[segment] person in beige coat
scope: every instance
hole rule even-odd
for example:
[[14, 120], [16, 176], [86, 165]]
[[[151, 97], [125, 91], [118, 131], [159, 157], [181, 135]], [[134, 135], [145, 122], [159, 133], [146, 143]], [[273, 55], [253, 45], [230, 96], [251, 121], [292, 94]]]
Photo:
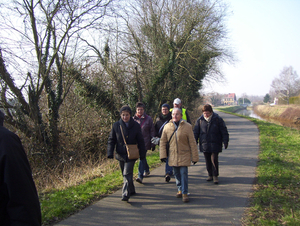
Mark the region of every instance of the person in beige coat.
[[189, 202], [188, 193], [188, 167], [191, 163], [196, 164], [199, 159], [198, 148], [193, 134], [192, 125], [183, 120], [182, 119], [182, 113], [180, 108], [174, 108], [172, 112], [172, 120], [165, 125], [160, 142], [160, 158], [162, 162], [166, 161], [167, 157], [169, 158], [169, 165], [173, 167], [173, 170], [176, 181], [176, 185], [178, 189], [176, 196], [178, 198], [182, 198], [183, 202]]

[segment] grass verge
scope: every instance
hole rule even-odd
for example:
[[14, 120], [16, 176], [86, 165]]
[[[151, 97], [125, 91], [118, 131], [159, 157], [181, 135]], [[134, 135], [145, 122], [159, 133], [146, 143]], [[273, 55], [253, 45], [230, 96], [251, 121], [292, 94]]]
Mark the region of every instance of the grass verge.
[[[300, 131], [274, 124], [264, 121], [248, 117], [239, 115], [252, 121], [257, 125], [260, 132], [260, 147], [259, 160], [256, 172], [257, 174], [257, 182], [254, 186], [254, 190], [250, 200], [250, 204], [245, 213], [243, 220], [243, 225], [300, 225], [300, 167]], [[217, 109], [217, 110], [229, 113], [224, 107], [223, 109]]]
[[[106, 196], [121, 188], [123, 182], [123, 178], [119, 169], [117, 166], [119, 162], [116, 160], [112, 160], [112, 172], [107, 174], [102, 177], [99, 177], [87, 182], [61, 190], [57, 190], [49, 192], [43, 194], [39, 194], [40, 201], [41, 205], [42, 217], [42, 225], [51, 225], [75, 213], [96, 201], [97, 201]], [[147, 160], [150, 170], [160, 165], [159, 152], [158, 150], [154, 151], [155, 152], [148, 151]], [[137, 175], [138, 171], [138, 160], [134, 169], [134, 174]]]

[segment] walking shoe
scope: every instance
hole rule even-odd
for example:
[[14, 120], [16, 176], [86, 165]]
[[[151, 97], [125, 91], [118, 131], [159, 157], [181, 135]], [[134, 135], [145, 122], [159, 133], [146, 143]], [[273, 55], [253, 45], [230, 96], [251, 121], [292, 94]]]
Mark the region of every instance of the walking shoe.
[[176, 195], [177, 198], [181, 198], [182, 197], [182, 193], [183, 192], [179, 191], [178, 192]]
[[217, 176], [213, 176], [213, 180], [214, 184], [218, 184], [218, 177]]
[[189, 198], [187, 194], [183, 194], [182, 197], [182, 201], [185, 202], [189, 202]]
[[206, 180], [207, 181], [212, 181], [213, 179], [213, 177], [212, 176], [208, 176]]
[[136, 177], [136, 182], [143, 184], [142, 183], [142, 179], [138, 177], [137, 179]]
[[169, 174], [168, 173], [165, 177], [165, 181], [168, 182], [169, 182], [171, 178]]
[[134, 192], [132, 192], [131, 191], [130, 196], [136, 195], [136, 194], [135, 190]]
[[150, 172], [144, 172], [143, 176], [146, 177], [148, 177], [150, 174]]
[[122, 199], [120, 200], [128, 202], [129, 198], [127, 197], [122, 197]]

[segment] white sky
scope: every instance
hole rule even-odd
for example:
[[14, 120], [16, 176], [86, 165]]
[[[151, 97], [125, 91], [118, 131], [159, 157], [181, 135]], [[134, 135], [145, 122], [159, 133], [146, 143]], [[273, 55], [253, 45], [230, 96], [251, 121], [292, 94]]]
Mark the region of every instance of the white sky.
[[233, 47], [238, 61], [233, 65], [222, 65], [224, 74], [227, 80], [227, 84], [218, 84], [206, 85], [204, 91], [209, 92], [214, 91], [222, 94], [231, 93], [236, 93], [238, 99], [243, 94], [264, 96], [269, 92], [271, 83], [274, 78], [279, 76], [280, 73], [285, 66], [292, 66], [300, 77], [300, 0], [223, 0], [228, 3], [232, 14], [229, 18], [227, 25], [229, 32], [230, 43]]

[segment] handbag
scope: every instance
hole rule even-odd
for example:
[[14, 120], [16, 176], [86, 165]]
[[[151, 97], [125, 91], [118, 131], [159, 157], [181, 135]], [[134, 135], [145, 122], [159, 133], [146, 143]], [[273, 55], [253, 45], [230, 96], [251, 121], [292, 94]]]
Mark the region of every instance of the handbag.
[[123, 139], [127, 150], [128, 158], [129, 159], [138, 159], [139, 157], [139, 150], [137, 144], [132, 144], [128, 145], [128, 143], [127, 145], [123, 132], [121, 124], [120, 127]]

